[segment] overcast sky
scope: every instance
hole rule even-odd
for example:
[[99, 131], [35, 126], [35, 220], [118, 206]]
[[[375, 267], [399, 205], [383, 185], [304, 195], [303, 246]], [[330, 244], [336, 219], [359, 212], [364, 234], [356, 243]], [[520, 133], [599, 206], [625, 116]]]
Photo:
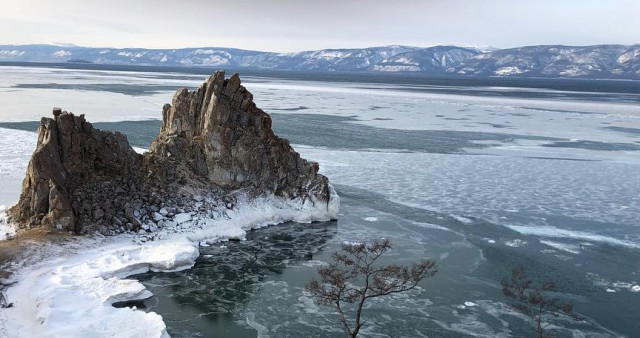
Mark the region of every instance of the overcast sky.
[[438, 1], [388, 0], [280, 0], [276, 1], [260, 0], [181, 0], [0, 0], [0, 44], [67, 43], [95, 47], [124, 47], [171, 48], [212, 46], [283, 52], [328, 48], [363, 47], [395, 44], [421, 46], [444, 44], [467, 46], [490, 46], [502, 48], [539, 44], [581, 45], [611, 43], [627, 44], [640, 43], [640, 0], [442, 0]]

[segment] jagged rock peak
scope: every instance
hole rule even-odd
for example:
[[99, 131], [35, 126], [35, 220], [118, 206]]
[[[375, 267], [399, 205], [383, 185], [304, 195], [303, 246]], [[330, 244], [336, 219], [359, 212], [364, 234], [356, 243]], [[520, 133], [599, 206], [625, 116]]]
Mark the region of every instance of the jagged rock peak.
[[143, 222], [151, 222], [152, 216], [176, 196], [184, 195], [186, 191], [200, 195], [223, 197], [227, 205], [230, 192], [244, 191], [249, 196], [272, 195], [289, 200], [299, 201], [299, 208], [318, 210], [324, 205], [328, 211], [323, 214], [333, 218], [337, 213], [338, 198], [332, 190], [326, 177], [318, 173], [318, 164], [301, 158], [292, 148], [287, 140], [276, 136], [271, 129], [271, 117], [253, 104], [253, 95], [242, 86], [238, 73], [226, 80], [224, 71], [218, 71], [193, 92], [181, 88], [175, 93], [171, 105], [165, 105], [162, 112], [163, 122], [161, 130], [146, 154], [140, 155], [133, 150], [123, 134], [98, 130], [85, 120], [84, 115], [76, 116], [59, 108], [53, 110], [54, 118], [43, 118], [38, 133], [37, 147], [29, 163], [19, 202], [8, 211], [9, 218], [22, 227], [45, 225], [81, 233], [97, 230], [110, 233], [115, 229], [120, 231], [144, 229]]
[[301, 158], [291, 147], [286, 139], [280, 138], [273, 133], [271, 117], [254, 104], [253, 95], [242, 86], [240, 78], [237, 73], [226, 80], [224, 71], [218, 71], [194, 91], [190, 92], [186, 89], [178, 90], [174, 96], [171, 105], [165, 105], [163, 109], [163, 128], [150, 147], [151, 156], [171, 158], [188, 164], [191, 170], [198, 175], [206, 176], [210, 181], [224, 188], [234, 188], [251, 185], [261, 191], [271, 191], [279, 195], [296, 196], [312, 191], [323, 199], [328, 198], [327, 181], [326, 177], [318, 174], [318, 165]]

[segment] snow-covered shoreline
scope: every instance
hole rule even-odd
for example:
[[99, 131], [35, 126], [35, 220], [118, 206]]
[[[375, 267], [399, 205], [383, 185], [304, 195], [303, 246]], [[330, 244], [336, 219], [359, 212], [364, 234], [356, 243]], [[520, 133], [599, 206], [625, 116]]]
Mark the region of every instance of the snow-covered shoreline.
[[6, 209], [7, 209], [5, 205], [0, 205], [0, 241], [4, 240], [8, 237], [12, 236], [16, 234], [15, 228], [7, 224], [6, 219]]
[[211, 243], [233, 239], [244, 239], [247, 230], [292, 221], [302, 222], [325, 221], [337, 218], [339, 203], [338, 196], [331, 187], [331, 197], [329, 203], [315, 203], [309, 200], [288, 199], [271, 195], [240, 203], [232, 210], [226, 210], [216, 218], [195, 218], [174, 226], [161, 228], [154, 234], [152, 242], [147, 233], [121, 235], [110, 237], [98, 236], [77, 238], [72, 245], [60, 244], [51, 249], [51, 256], [34, 265], [19, 269], [8, 282], [15, 282], [5, 292], [7, 303], [13, 303], [12, 307], [0, 310], [0, 337], [169, 337], [162, 317], [156, 313], [139, 311], [131, 308], [116, 308], [111, 305], [116, 302], [146, 299], [152, 295], [140, 282], [125, 277], [149, 271], [165, 272], [192, 268], [199, 254], [199, 242]]

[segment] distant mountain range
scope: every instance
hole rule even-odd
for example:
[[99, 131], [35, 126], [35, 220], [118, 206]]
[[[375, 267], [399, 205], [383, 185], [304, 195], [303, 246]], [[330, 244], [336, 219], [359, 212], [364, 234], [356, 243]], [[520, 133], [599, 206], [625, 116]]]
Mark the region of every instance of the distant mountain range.
[[555, 45], [533, 46], [485, 51], [479, 49], [453, 46], [438, 46], [425, 48], [406, 46], [389, 46], [355, 49], [329, 49], [291, 53], [278, 53], [214, 47], [174, 49], [108, 48], [95, 48], [54, 45], [0, 45], [0, 61], [59, 63], [88, 63], [118, 65], [145, 65], [150, 66], [243, 68], [276, 70], [319, 71], [323, 72], [336, 71], [408, 72], [441, 75], [451, 74], [464, 75], [512, 77], [547, 77], [640, 79], [640, 44], [628, 46], [622, 45], [568, 46]]

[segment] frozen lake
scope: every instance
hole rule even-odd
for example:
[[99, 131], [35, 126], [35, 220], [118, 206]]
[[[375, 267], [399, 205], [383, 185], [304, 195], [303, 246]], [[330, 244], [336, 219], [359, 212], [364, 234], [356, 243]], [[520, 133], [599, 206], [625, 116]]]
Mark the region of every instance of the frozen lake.
[[[316, 270], [342, 242], [391, 238], [396, 245], [392, 259], [406, 262], [428, 257], [439, 261], [442, 273], [413, 294], [372, 303], [368, 310], [373, 318], [365, 327], [366, 336], [516, 336], [530, 333], [533, 327], [507, 307], [499, 283], [516, 264], [524, 264], [534, 280], [552, 279], [585, 321], [574, 322], [559, 318], [552, 333], [558, 336], [631, 336], [640, 331], [640, 293], [632, 291], [640, 282], [640, 93], [605, 90], [609, 82], [585, 81], [569, 90], [530, 87], [528, 82], [511, 87], [452, 83], [425, 84], [419, 79], [397, 83], [394, 79], [353, 82], [296, 76], [270, 77], [242, 76], [244, 85], [253, 93], [257, 105], [273, 116], [275, 133], [288, 138], [303, 157], [320, 162], [321, 172], [329, 177], [344, 201], [338, 222], [309, 225], [288, 224], [256, 231], [244, 242], [203, 249], [195, 267], [187, 271], [137, 276], [156, 295], [142, 305], [163, 315], [171, 336], [339, 336], [337, 317], [327, 308], [317, 308], [302, 288]], [[170, 101], [176, 87], [196, 88], [206, 76], [199, 74], [13, 67], [0, 67], [0, 145], [0, 206], [16, 203], [28, 159], [35, 145], [37, 121], [55, 106], [84, 115], [99, 128], [124, 131], [133, 145], [145, 148], [159, 129], [162, 105]], [[262, 262], [240, 276], [236, 270], [244, 257], [256, 251]]]

